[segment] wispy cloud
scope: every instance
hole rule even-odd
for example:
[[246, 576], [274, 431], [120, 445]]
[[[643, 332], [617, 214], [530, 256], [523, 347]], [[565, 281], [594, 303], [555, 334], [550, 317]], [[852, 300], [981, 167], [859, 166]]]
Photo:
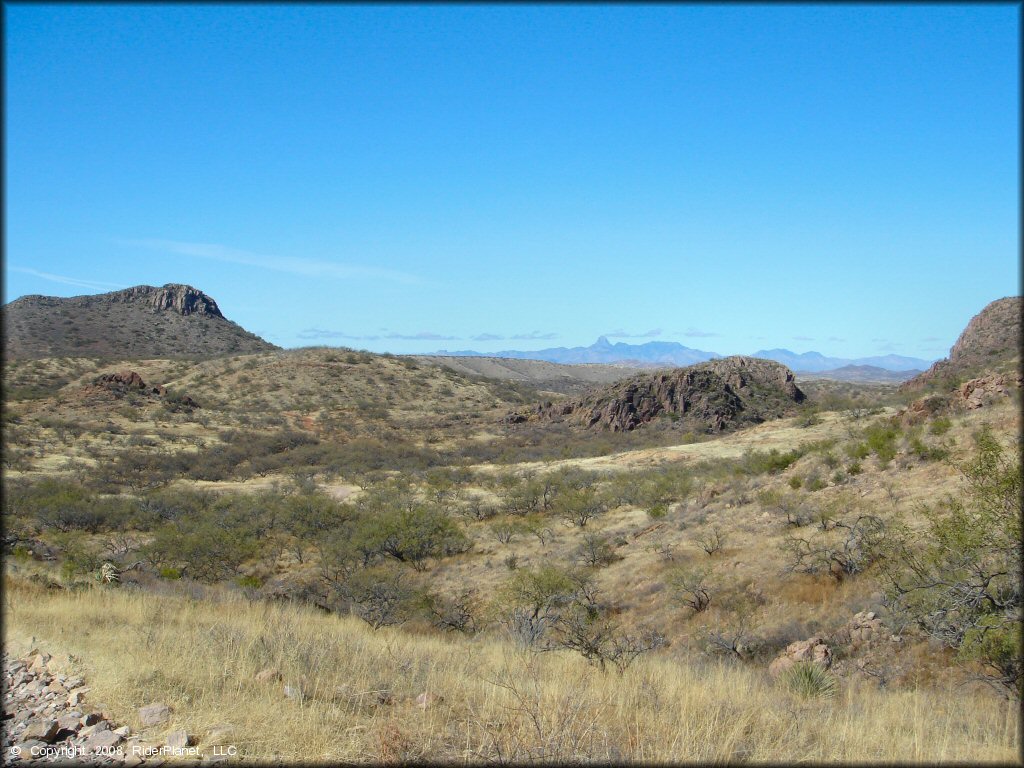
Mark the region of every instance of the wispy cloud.
[[514, 340], [549, 340], [558, 338], [558, 334], [554, 332], [541, 333], [540, 331], [531, 331], [533, 332], [522, 334], [517, 334], [509, 337]]
[[412, 274], [395, 270], [344, 264], [301, 257], [259, 254], [218, 244], [198, 243], [159, 239], [122, 239], [115, 242], [127, 246], [140, 247], [152, 250], [224, 262], [240, 264], [303, 276], [340, 279], [357, 279], [361, 278], [380, 279], [409, 284], [422, 282], [420, 278]]
[[842, 338], [834, 336], [829, 336], [831, 337], [828, 337], [827, 341], [832, 342], [845, 342], [848, 341], [844, 338]]
[[471, 337], [471, 340], [476, 341], [483, 341], [504, 340], [505, 336], [489, 333], [482, 333]]
[[805, 336], [801, 335], [800, 335], [790, 337], [795, 340], [802, 341], [815, 341], [814, 337]]
[[380, 335], [358, 335], [350, 334], [340, 331], [315, 328], [306, 328], [296, 334], [298, 338], [307, 340], [318, 339], [342, 339], [347, 340], [370, 341], [383, 339], [396, 340], [431, 341], [441, 341], [460, 340], [462, 337], [444, 335], [426, 331], [413, 334], [392, 333]]
[[619, 329], [602, 335], [611, 338], [653, 338], [662, 335], [663, 331], [661, 328], [657, 328], [641, 333], [632, 333]]
[[91, 280], [62, 275], [39, 271], [34, 269], [24, 267], [10, 266], [9, 269], [22, 273], [27, 274], [49, 281], [93, 290], [118, 289], [128, 287], [124, 285]]
[[690, 327], [682, 334], [688, 337], [703, 338], [717, 337], [722, 335], [716, 332], [707, 331]]

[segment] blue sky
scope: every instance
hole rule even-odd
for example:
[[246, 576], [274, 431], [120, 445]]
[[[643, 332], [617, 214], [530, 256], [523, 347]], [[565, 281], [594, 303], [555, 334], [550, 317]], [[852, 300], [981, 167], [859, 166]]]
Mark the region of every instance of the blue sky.
[[590, 344], [601, 333], [634, 343], [659, 338], [729, 355], [775, 346], [849, 357], [889, 353], [941, 358], [972, 315], [993, 299], [1019, 294], [1019, 7], [1015, 5], [777, 5], [411, 6], [7, 5], [5, 11], [6, 228], [4, 301], [35, 293], [70, 296], [139, 284], [190, 283], [213, 296], [229, 318], [285, 347], [324, 343], [400, 353], [472, 348], [484, 351]]

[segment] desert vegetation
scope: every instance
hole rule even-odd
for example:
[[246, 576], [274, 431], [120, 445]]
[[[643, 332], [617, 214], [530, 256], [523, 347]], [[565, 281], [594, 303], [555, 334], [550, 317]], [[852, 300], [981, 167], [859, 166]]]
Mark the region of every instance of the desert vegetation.
[[109, 714], [146, 735], [137, 707], [160, 700], [199, 744], [228, 721], [243, 758], [396, 761], [1009, 760], [1016, 754], [1021, 687], [1019, 390], [964, 408], [952, 394], [913, 397], [890, 386], [816, 380], [788, 415], [720, 433], [661, 417], [622, 432], [511, 414], [556, 412], [549, 394], [408, 359], [340, 349], [312, 348], [198, 360], [159, 358], [107, 363], [83, 359], [16, 360], [5, 369], [4, 445], [7, 641], [12, 647], [43, 646], [88, 678]]

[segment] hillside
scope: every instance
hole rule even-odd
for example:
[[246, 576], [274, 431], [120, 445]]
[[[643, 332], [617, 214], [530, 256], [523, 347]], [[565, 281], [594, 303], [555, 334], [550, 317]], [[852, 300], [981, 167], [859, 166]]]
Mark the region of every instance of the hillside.
[[1019, 373], [1020, 365], [1022, 298], [1018, 297], [1007, 297], [992, 302], [972, 318], [951, 349], [948, 358], [938, 361], [925, 372], [902, 385], [901, 390], [911, 392], [926, 389], [946, 390], [984, 373]]
[[596, 384], [607, 384], [637, 373], [640, 368], [623, 365], [599, 364], [562, 364], [539, 360], [476, 356], [467, 357], [431, 355], [418, 355], [413, 358], [420, 362], [442, 366], [465, 375], [527, 383], [542, 390], [566, 394], [579, 394]]
[[564, 418], [588, 428], [595, 427], [618, 431], [629, 431], [662, 417], [673, 421], [680, 429], [701, 432], [717, 432], [782, 416], [792, 411], [795, 405], [804, 400], [804, 395], [796, 385], [792, 371], [777, 363], [738, 356], [698, 364], [681, 369], [639, 374], [567, 402], [539, 405], [536, 410], [537, 416], [547, 419]]
[[64, 298], [35, 295], [21, 297], [3, 307], [4, 343], [8, 358], [82, 357], [119, 358], [172, 357], [206, 357], [267, 351], [276, 347], [225, 318], [213, 298], [190, 286], [179, 284], [167, 284], [159, 288], [144, 285], [104, 294]]

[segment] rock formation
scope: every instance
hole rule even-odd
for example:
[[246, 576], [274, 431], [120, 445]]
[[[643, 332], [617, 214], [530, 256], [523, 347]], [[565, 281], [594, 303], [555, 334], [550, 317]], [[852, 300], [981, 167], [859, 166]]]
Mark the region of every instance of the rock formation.
[[[551, 420], [566, 419], [587, 428], [601, 428], [613, 431], [629, 431], [664, 416], [686, 429], [719, 432], [747, 423], [755, 423], [785, 415], [804, 399], [804, 394], [797, 386], [792, 372], [782, 364], [750, 357], [736, 356], [706, 362], [684, 368], [640, 374], [571, 400], [557, 403], [541, 403], [530, 417]], [[527, 416], [519, 411], [505, 416], [505, 423], [516, 424], [526, 420]]]

